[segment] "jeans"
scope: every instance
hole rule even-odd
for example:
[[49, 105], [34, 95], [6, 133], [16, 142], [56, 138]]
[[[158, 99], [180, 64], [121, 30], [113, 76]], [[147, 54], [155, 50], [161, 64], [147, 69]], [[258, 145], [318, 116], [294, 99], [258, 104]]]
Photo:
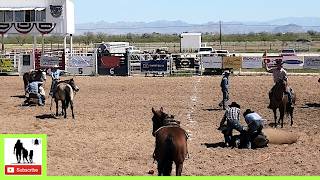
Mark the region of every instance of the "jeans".
[[226, 109], [226, 104], [229, 99], [229, 94], [228, 90], [222, 90], [223, 95], [223, 99], [219, 104], [220, 108], [222, 105], [223, 109]]

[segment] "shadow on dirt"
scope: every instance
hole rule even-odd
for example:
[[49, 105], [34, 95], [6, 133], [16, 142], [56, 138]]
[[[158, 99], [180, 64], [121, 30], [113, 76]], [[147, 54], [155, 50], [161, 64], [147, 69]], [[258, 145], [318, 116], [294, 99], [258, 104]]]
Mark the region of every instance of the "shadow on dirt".
[[223, 111], [223, 109], [215, 108], [206, 108], [208, 109], [203, 109], [203, 111], [210, 111], [208, 112], [217, 111]]
[[303, 106], [301, 107], [303, 108], [320, 108], [320, 103], [307, 103]]
[[11, 97], [23, 99], [27, 97], [24, 95], [16, 95], [14, 96], [9, 96]]
[[41, 120], [48, 119], [59, 119], [57, 117], [52, 114], [42, 114], [44, 115], [39, 115], [35, 117], [38, 119], [43, 119]]
[[206, 146], [208, 148], [225, 148], [226, 147], [224, 142], [220, 142], [216, 143], [206, 143], [200, 144]]

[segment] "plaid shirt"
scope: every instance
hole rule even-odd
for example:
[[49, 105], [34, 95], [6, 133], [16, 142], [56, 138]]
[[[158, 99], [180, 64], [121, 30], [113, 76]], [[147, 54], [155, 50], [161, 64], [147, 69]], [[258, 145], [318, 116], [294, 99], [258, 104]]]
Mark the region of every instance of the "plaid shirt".
[[234, 122], [240, 122], [240, 109], [235, 107], [232, 107], [227, 109], [221, 122], [220, 125], [222, 125], [226, 122], [224, 121], [227, 121], [227, 124], [234, 124]]

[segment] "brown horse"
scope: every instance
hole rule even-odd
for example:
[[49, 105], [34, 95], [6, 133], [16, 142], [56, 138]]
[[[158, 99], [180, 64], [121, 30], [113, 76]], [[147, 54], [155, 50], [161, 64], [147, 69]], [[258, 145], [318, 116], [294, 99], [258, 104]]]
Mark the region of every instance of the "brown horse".
[[152, 119], [153, 123], [153, 135], [156, 139], [156, 144], [154, 154], [154, 158], [157, 162], [158, 175], [171, 176], [172, 166], [173, 162], [175, 162], [176, 168], [176, 175], [181, 176], [184, 161], [188, 153], [187, 148], [187, 135], [185, 130], [180, 127], [180, 122], [173, 119], [174, 117], [167, 114], [163, 112], [163, 107], [159, 111], [155, 111], [152, 107], [153, 117]]
[[29, 83], [33, 82], [34, 81], [38, 81], [42, 82], [46, 81], [46, 72], [44, 70], [40, 70], [41, 69], [37, 70], [32, 70], [23, 74], [24, 87], [25, 95], [27, 94], [26, 89]]
[[56, 116], [58, 116], [58, 102], [61, 101], [62, 103], [62, 116], [63, 114], [65, 119], [67, 117], [67, 113], [66, 109], [68, 108], [69, 104], [72, 112], [72, 117], [74, 120], [73, 104], [74, 92], [78, 92], [79, 90], [79, 89], [75, 84], [74, 80], [73, 79], [69, 79], [71, 80], [60, 81], [56, 87], [54, 92], [53, 98], [55, 99], [56, 107]]
[[291, 123], [291, 127], [293, 124], [293, 113], [294, 107], [291, 107], [288, 100], [288, 95], [284, 92], [286, 92], [288, 88], [290, 92], [291, 90], [292, 96], [292, 103], [295, 104], [296, 97], [295, 93], [291, 88], [287, 87], [287, 82], [283, 80], [280, 80], [274, 85], [272, 93], [271, 105], [274, 115], [275, 123], [275, 127], [277, 127], [277, 109], [279, 109], [280, 113], [280, 117], [278, 123], [281, 123], [281, 128], [283, 128], [283, 120], [285, 113], [288, 117], [290, 114]]

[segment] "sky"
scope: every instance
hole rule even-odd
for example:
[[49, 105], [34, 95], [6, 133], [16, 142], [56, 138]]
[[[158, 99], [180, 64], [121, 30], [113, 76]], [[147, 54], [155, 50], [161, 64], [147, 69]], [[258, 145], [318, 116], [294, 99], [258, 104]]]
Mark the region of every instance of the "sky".
[[179, 20], [189, 23], [201, 24], [211, 21], [217, 22], [219, 20], [227, 22], [233, 21], [250, 22], [248, 21], [258, 22], [271, 20], [288, 17], [320, 17], [319, 9], [320, 5], [320, 0], [156, 0], [158, 1], [152, 0], [74, 0], [75, 6], [75, 14], [76, 24], [92, 22], [106, 21], [107, 22], [117, 22], [121, 21], [130, 22], [148, 22], [160, 20], [166, 20], [170, 21]]

